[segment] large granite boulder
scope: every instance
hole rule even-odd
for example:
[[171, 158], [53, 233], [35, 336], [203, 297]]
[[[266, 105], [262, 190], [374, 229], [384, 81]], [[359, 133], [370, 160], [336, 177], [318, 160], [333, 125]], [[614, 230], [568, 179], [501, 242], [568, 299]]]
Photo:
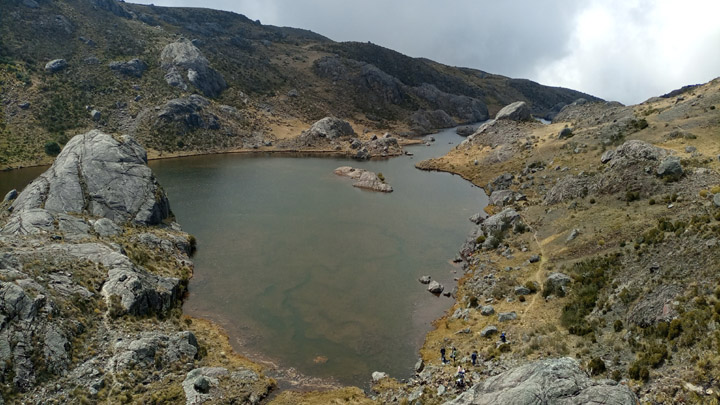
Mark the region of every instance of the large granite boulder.
[[508, 105], [501, 109], [496, 115], [495, 120], [503, 120], [522, 121], [531, 120], [531, 112], [529, 107], [526, 103], [522, 101], [518, 101]]
[[355, 138], [356, 134], [352, 127], [347, 121], [333, 117], [326, 117], [314, 123], [308, 130], [304, 131], [302, 135], [311, 138], [319, 138], [334, 139], [349, 136]]
[[107, 218], [117, 223], [130, 222], [146, 225], [157, 224], [169, 216], [170, 210], [168, 201], [147, 164], [146, 152], [134, 139], [128, 136], [116, 137], [94, 130], [84, 134], [75, 136], [67, 144], [50, 168], [29, 185], [18, 197], [11, 206], [13, 213], [7, 225], [15, 223], [18, 228], [23, 228], [25, 221], [18, 221], [32, 212], [34, 217], [47, 216], [36, 210], [43, 210], [50, 214], [65, 213], [76, 213]]
[[160, 57], [162, 67], [166, 72], [165, 78], [167, 83], [172, 86], [187, 90], [188, 86], [185, 81], [185, 79], [203, 93], [206, 97], [217, 97], [228, 86], [222, 75], [211, 67], [209, 62], [197, 47], [191, 41], [179, 41], [167, 45], [163, 50]]
[[45, 68], [45, 70], [51, 73], [55, 73], [60, 71], [68, 67], [68, 62], [64, 59], [55, 59], [46, 63]]
[[638, 403], [637, 398], [628, 387], [609, 380], [598, 381], [590, 378], [579, 366], [578, 362], [571, 358], [541, 360], [526, 364], [489, 378], [473, 386], [467, 391], [453, 400], [445, 403], [451, 405], [510, 405], [577, 404], [600, 403], [604, 404], [633, 405]]

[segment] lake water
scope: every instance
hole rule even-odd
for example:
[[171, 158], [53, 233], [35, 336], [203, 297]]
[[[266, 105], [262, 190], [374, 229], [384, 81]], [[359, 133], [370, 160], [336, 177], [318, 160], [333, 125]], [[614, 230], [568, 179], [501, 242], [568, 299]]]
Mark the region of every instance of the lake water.
[[[198, 240], [194, 274], [184, 308], [186, 314], [212, 319], [226, 328], [236, 351], [277, 366], [279, 378], [296, 373], [313, 378], [366, 387], [373, 371], [384, 371], [397, 378], [409, 378], [424, 336], [436, 319], [452, 304], [452, 298], [431, 296], [417, 280], [422, 275], [430, 275], [451, 291], [462, 272], [451, 263], [472, 225], [467, 219], [488, 203], [482, 190], [454, 175], [416, 170], [414, 164], [423, 159], [440, 156], [464, 139], [448, 130], [434, 136], [437, 141], [430, 146], [421, 145], [405, 148], [415, 154], [385, 160], [363, 161], [326, 157], [286, 157], [262, 155], [215, 155], [153, 161], [149, 163], [167, 193], [178, 222]], [[365, 191], [352, 187], [352, 180], [334, 175], [333, 169], [345, 165], [381, 172], [395, 191], [388, 194]]]

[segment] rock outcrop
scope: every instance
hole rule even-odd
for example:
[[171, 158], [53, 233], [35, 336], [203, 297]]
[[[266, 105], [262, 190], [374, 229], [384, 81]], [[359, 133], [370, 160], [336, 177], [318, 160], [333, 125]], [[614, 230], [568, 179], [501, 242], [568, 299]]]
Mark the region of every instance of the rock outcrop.
[[55, 73], [60, 71], [63, 70], [68, 67], [68, 62], [64, 59], [56, 59], [50, 61], [46, 63], [45, 68], [45, 70], [51, 73]]
[[589, 378], [585, 372], [581, 370], [576, 360], [569, 358], [561, 358], [536, 361], [507, 371], [475, 385], [455, 399], [445, 403], [449, 405], [478, 405], [513, 404], [517, 405], [562, 404], [578, 404], [597, 403], [623, 405], [633, 405], [638, 403], [637, 398], [627, 386], [618, 384], [613, 381], [605, 380], [599, 381]]
[[130, 222], [149, 225], [159, 223], [170, 215], [168, 200], [147, 165], [146, 152], [135, 140], [128, 136], [116, 137], [94, 130], [84, 134], [75, 136], [67, 144], [50, 168], [23, 190], [11, 206], [13, 213], [8, 223], [3, 229], [3, 233], [34, 233], [33, 229], [43, 228], [47, 225], [45, 221], [54, 214], [63, 213], [83, 214], [110, 219], [117, 223]]
[[[216, 364], [202, 358], [207, 350], [193, 332], [181, 329], [191, 323], [180, 323], [179, 304], [188, 279], [192, 273], [190, 236], [179, 230], [178, 224], [165, 224], [169, 211], [168, 201], [147, 166], [145, 151], [130, 137], [115, 137], [96, 131], [73, 137], [52, 166], [13, 200], [9, 197], [4, 207], [12, 201], [12, 210], [0, 233], [0, 377], [4, 384], [3, 392], [18, 400], [42, 403], [97, 402], [117, 403], [131, 399], [138, 402], [177, 402], [185, 392], [187, 404], [219, 399], [242, 403], [258, 403], [273, 385], [272, 381], [255, 370], [225, 364], [217, 374], [209, 370]], [[192, 392], [185, 385], [191, 381]]]
[[526, 103], [522, 101], [518, 101], [508, 105], [501, 109], [496, 115], [495, 120], [503, 120], [522, 121], [531, 120], [531, 112], [529, 107]]
[[410, 124], [413, 131], [419, 134], [426, 134], [438, 129], [455, 127], [457, 123], [446, 111], [438, 109], [438, 110], [429, 111], [421, 110], [417, 111], [410, 116]]
[[209, 62], [196, 46], [191, 41], [180, 41], [166, 45], [160, 56], [161, 64], [162, 68], [166, 71], [165, 80], [171, 86], [180, 88], [184, 90], [188, 90], [188, 86], [185, 79], [191, 84], [208, 97], [217, 97], [228, 86], [222, 75], [211, 67]]
[[143, 61], [136, 58], [131, 60], [122, 62], [123, 61], [118, 61], [112, 62], [108, 65], [110, 69], [116, 72], [124, 75], [138, 78], [142, 77], [143, 73], [147, 70], [147, 64]]
[[334, 172], [336, 175], [348, 177], [357, 181], [352, 186], [373, 191], [386, 192], [391, 192], [393, 191], [392, 187], [384, 182], [384, 180], [380, 179], [378, 175], [373, 172], [362, 169], [358, 169], [347, 166], [336, 168]]
[[310, 138], [325, 138], [331, 140], [343, 137], [355, 137], [356, 134], [351, 125], [347, 121], [333, 117], [326, 117], [316, 122], [306, 131], [301, 135]]

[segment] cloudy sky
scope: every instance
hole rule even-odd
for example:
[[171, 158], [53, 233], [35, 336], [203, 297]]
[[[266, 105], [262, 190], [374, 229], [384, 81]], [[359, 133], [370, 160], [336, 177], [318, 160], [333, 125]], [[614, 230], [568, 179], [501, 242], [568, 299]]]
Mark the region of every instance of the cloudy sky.
[[[636, 103], [685, 85], [706, 82], [720, 75], [720, 0], [501, 0], [201, 0], [153, 0], [154, 5], [205, 7], [233, 11], [268, 24], [309, 29], [337, 41], [369, 41], [417, 57], [425, 57], [450, 65], [469, 67], [517, 78], [528, 78], [544, 84], [573, 88], [610, 100], [616, 100], [627, 104]], [[151, 1], [128, 0], [147, 4]]]

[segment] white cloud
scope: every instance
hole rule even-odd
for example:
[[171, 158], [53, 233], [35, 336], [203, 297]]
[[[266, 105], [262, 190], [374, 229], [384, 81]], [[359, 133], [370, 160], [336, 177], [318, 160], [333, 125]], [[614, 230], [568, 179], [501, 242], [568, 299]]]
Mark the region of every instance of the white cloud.
[[540, 82], [578, 89], [603, 98], [618, 100], [625, 103], [638, 103], [650, 97], [662, 94], [684, 85], [708, 81], [720, 74], [720, 25], [715, 20], [720, 13], [720, 3], [712, 1], [662, 1], [594, 0], [577, 16], [564, 57], [537, 67], [534, 75]]

